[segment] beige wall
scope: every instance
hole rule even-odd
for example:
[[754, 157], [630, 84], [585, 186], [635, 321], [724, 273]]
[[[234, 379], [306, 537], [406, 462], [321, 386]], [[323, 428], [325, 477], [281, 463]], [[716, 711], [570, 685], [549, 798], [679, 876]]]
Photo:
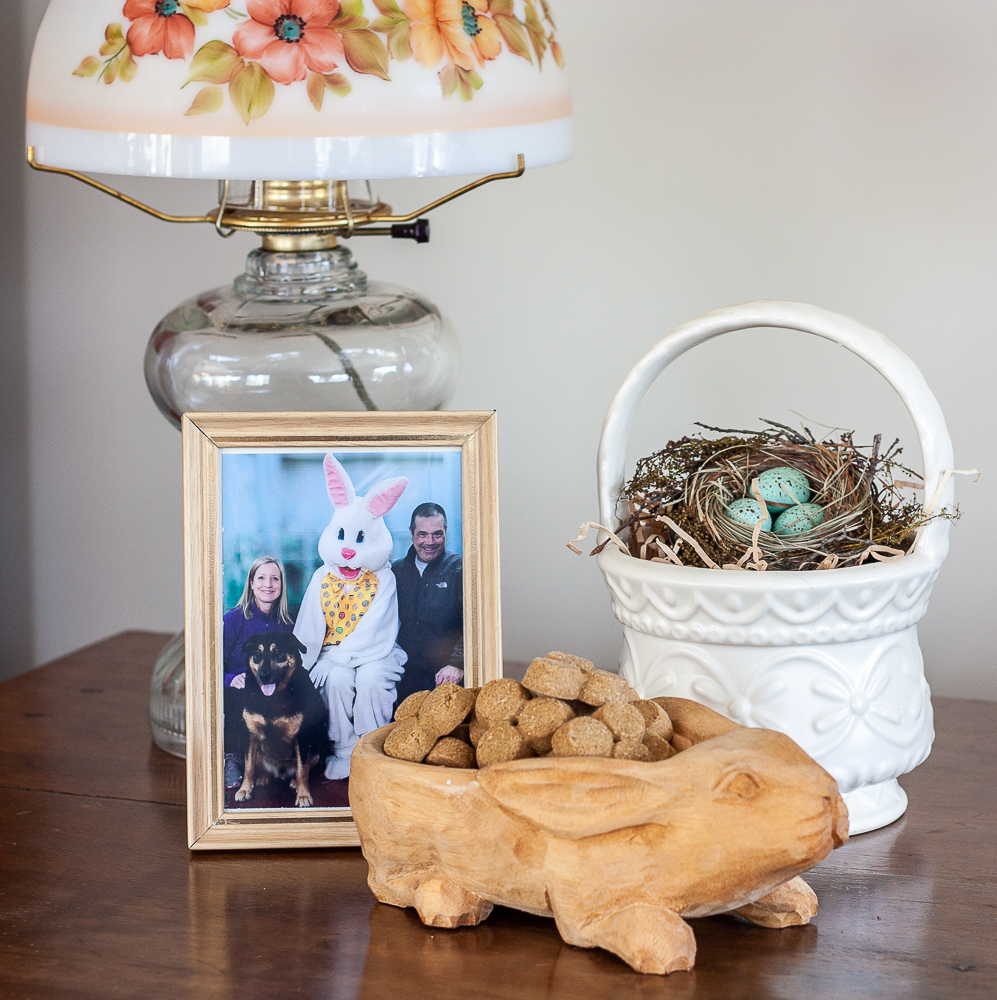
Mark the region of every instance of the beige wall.
[[[449, 313], [462, 337], [466, 366], [453, 408], [495, 407], [500, 411], [505, 642], [508, 655], [519, 660], [558, 646], [613, 665], [621, 642], [595, 562], [570, 555], [564, 544], [595, 511], [594, 454], [604, 409], [626, 371], [647, 346], [674, 325], [714, 307], [761, 297], [803, 300], [854, 316], [890, 336], [923, 368], [947, 415], [959, 465], [995, 469], [993, 276], [997, 273], [997, 7], [984, 1], [887, 0], [796, 5], [739, 0], [615, 4], [562, 0], [554, 6], [575, 89], [576, 155], [571, 162], [484, 190], [434, 216], [431, 246], [370, 241], [354, 248], [368, 273], [423, 290]], [[4, 583], [20, 642], [30, 635], [36, 663], [126, 627], [176, 629], [182, 618], [179, 437], [154, 410], [140, 367], [148, 332], [170, 305], [196, 291], [231, 279], [253, 240], [219, 241], [210, 230], [163, 226], [68, 181], [21, 172], [26, 192], [23, 233], [15, 205], [6, 204], [5, 280], [16, 289], [6, 298], [4, 480], [11, 509], [5, 533]], [[741, 427], [761, 416], [901, 435], [918, 463], [911, 423], [884, 383], [848, 354], [822, 342], [769, 332], [725, 338], [686, 357], [664, 376], [645, 405], [632, 444], [632, 459], [690, 429], [693, 420]], [[936, 693], [997, 699], [992, 636], [996, 505], [991, 477], [957, 486], [964, 513], [921, 631], [928, 677]], [[204, 208], [213, 200], [210, 184], [130, 182], [127, 189], [171, 208]], [[380, 190], [398, 205], [412, 205], [446, 185], [398, 181]], [[3, 155], [19, 154], [16, 98], [8, 102]], [[22, 3], [29, 38], [45, 4]], [[25, 645], [4, 669], [28, 665]]]

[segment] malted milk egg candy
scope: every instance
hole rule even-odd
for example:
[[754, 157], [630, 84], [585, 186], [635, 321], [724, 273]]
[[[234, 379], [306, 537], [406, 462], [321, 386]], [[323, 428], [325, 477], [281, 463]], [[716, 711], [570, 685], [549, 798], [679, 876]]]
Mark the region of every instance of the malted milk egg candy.
[[755, 498], [747, 497], [733, 501], [727, 508], [728, 515], [734, 520], [745, 524], [753, 528], [760, 518], [764, 518], [761, 530], [768, 531], [772, 529], [772, 521], [767, 511], [763, 510], [762, 506]]
[[810, 499], [811, 491], [809, 483], [805, 475], [795, 468], [784, 466], [766, 470], [758, 475], [758, 490], [772, 514], [797, 504], [804, 504]]
[[810, 530], [820, 524], [824, 518], [824, 510], [820, 505], [812, 503], [804, 503], [799, 505], [795, 505], [784, 511], [776, 518], [773, 529], [776, 534], [783, 535], [791, 535]]

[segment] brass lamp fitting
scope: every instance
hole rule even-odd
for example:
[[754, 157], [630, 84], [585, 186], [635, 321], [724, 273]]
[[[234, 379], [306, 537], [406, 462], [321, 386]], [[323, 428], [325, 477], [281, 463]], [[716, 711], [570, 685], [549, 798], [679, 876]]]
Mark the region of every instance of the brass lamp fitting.
[[362, 201], [349, 198], [346, 181], [253, 181], [248, 204], [238, 206], [228, 204], [229, 181], [223, 181], [220, 203], [217, 208], [201, 216], [177, 216], [164, 213], [76, 171], [44, 165], [36, 161], [34, 146], [27, 148], [27, 161], [33, 169], [70, 176], [162, 221], [178, 223], [205, 223], [214, 225], [219, 234], [226, 237], [237, 231], [251, 231], [262, 235], [264, 249], [286, 251], [322, 250], [335, 246], [338, 239], [362, 235], [382, 235], [425, 242], [429, 239], [429, 221], [418, 217], [494, 180], [521, 177], [525, 170], [524, 155], [519, 155], [516, 170], [483, 177], [405, 215], [394, 215], [390, 206], [380, 201]]

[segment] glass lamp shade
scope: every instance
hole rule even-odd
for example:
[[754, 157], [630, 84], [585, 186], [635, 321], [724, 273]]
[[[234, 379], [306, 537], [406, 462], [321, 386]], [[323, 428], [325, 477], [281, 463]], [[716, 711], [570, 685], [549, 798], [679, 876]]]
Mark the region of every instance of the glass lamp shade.
[[87, 171], [164, 177], [291, 180], [396, 178], [496, 172], [516, 169], [516, 154], [524, 154], [527, 168], [566, 160], [571, 155], [571, 96], [548, 0], [123, 0], [51, 0], [35, 40], [27, 90], [27, 138], [40, 164]]

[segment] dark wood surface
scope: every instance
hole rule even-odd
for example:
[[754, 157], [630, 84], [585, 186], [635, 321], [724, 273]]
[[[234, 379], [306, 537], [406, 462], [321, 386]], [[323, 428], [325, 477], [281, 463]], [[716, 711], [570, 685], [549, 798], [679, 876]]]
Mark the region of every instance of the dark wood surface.
[[726, 998], [947, 998], [997, 996], [997, 704], [935, 699], [937, 740], [929, 761], [901, 780], [912, 801], [907, 815], [886, 829], [855, 838], [807, 876], [820, 898], [820, 911], [811, 926], [771, 932], [729, 916], [693, 921], [699, 949], [694, 972], [640, 977], [608, 953], [571, 948], [562, 942], [552, 921], [498, 908], [482, 926], [451, 932], [422, 927], [415, 914], [376, 903], [366, 886], [366, 864], [358, 850], [193, 854], [186, 849], [183, 763], [153, 747], [145, 719], [149, 672], [165, 635], [127, 632], [0, 685], [0, 998], [20, 998], [321, 998], [325, 1000], [429, 998]]

